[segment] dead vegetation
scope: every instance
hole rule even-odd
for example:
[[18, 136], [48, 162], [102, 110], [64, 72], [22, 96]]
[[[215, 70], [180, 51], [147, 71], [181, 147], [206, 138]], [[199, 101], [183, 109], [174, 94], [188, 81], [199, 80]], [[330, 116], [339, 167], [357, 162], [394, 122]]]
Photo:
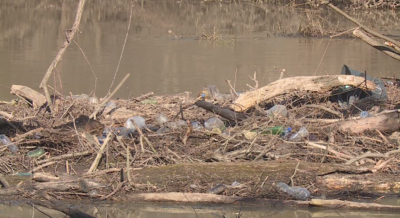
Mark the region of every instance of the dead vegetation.
[[[387, 85], [388, 100], [375, 102], [357, 101], [345, 108], [330, 99], [333, 94], [297, 90], [284, 93], [266, 100], [243, 113], [247, 118], [242, 121], [221, 118], [226, 126], [226, 131], [210, 131], [203, 128], [194, 129], [191, 123], [196, 121], [203, 126], [206, 119], [219, 116], [194, 105], [203, 100], [217, 106], [234, 105], [237, 100], [222, 98], [209, 93], [201, 100], [198, 95], [191, 96], [187, 93], [171, 96], [154, 96], [150, 93], [139, 98], [126, 100], [114, 100], [116, 108], [112, 110], [101, 110], [96, 120], [88, 119], [98, 104], [89, 104], [89, 98], [56, 96], [53, 106], [56, 110], [51, 113], [44, 107], [34, 109], [26, 100], [0, 104], [0, 110], [5, 118], [0, 131], [9, 137], [19, 150], [13, 154], [5, 144], [1, 148], [0, 171], [4, 181], [8, 181], [8, 188], [0, 190], [0, 195], [11, 194], [16, 196], [33, 198], [43, 192], [56, 193], [68, 198], [77, 195], [100, 199], [120, 199], [121, 194], [182, 191], [187, 192], [206, 192], [219, 183], [229, 184], [235, 181], [241, 183], [240, 187], [224, 189], [222, 193], [229, 196], [279, 198], [284, 197], [272, 187], [280, 180], [308, 188], [316, 195], [330, 193], [333, 197], [337, 191], [351, 187], [338, 184], [338, 177], [326, 177], [327, 172], [348, 171], [358, 168], [372, 175], [379, 175], [376, 180], [368, 178], [372, 185], [361, 184], [354, 174], [351, 185], [358, 195], [372, 191], [387, 193], [399, 180], [387, 180], [388, 189], [382, 188], [383, 180], [399, 174], [399, 136], [396, 130], [383, 131], [377, 126], [370, 126], [367, 130], [357, 133], [347, 128], [340, 128], [343, 122], [363, 121], [359, 116], [361, 111], [369, 111], [376, 119], [384, 111], [392, 111], [397, 115], [393, 119], [398, 121], [400, 90], [395, 80]], [[122, 127], [127, 119], [133, 116], [144, 116], [147, 125], [142, 130], [123, 136], [117, 131], [102, 134], [107, 127]], [[310, 134], [299, 141], [291, 141], [278, 134], [270, 134], [266, 129], [276, 126], [291, 127], [294, 132], [305, 126]], [[289, 116], [265, 116], [262, 111], [278, 104], [286, 105]], [[273, 174], [263, 163], [271, 165], [281, 163], [280, 172]], [[170, 121], [160, 125], [156, 118], [163, 113]], [[32, 179], [34, 192], [20, 192], [28, 187]], [[293, 171], [296, 167], [292, 160], [301, 161], [299, 172]], [[32, 155], [39, 149], [44, 151], [39, 155]], [[214, 165], [203, 165], [203, 163], [220, 162]], [[321, 164], [327, 167], [312, 168]], [[352, 168], [339, 170], [346, 165]], [[224, 163], [237, 164], [230, 167]], [[176, 125], [183, 119], [183, 125]], [[285, 161], [289, 165], [283, 168]], [[161, 133], [159, 128], [166, 128]]]

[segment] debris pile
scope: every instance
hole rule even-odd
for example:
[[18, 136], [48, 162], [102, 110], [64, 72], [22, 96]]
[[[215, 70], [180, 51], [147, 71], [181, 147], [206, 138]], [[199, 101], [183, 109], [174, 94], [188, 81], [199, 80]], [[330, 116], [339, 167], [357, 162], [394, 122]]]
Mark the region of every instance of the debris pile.
[[[283, 78], [264, 87], [258, 87], [243, 93], [237, 93], [232, 87], [231, 94], [221, 94], [215, 86], [204, 87], [196, 94], [183, 93], [171, 96], [155, 96], [151, 93], [132, 99], [103, 102], [85, 95], [69, 96], [52, 96], [53, 104], [51, 113], [44, 103], [40, 93], [32, 92], [22, 86], [17, 86], [20, 99], [0, 104], [0, 157], [0, 182], [3, 187], [0, 192], [3, 196], [13, 194], [15, 198], [23, 197], [36, 198], [38, 192], [56, 192], [66, 198], [72, 198], [78, 193], [91, 199], [110, 199], [132, 193], [169, 192], [192, 192], [209, 193], [243, 197], [260, 197], [304, 200], [320, 195], [335, 196], [350, 188], [359, 194], [371, 190], [386, 192], [399, 190], [389, 185], [400, 184], [399, 171], [400, 88], [398, 79], [375, 80], [352, 73], [350, 68], [344, 67], [351, 75]], [[380, 180], [369, 177], [371, 184], [361, 185], [365, 177], [346, 179], [340, 184], [340, 175], [331, 175], [337, 172], [380, 175]], [[264, 166], [276, 166], [275, 171]], [[382, 181], [390, 186], [383, 189]], [[99, 105], [105, 105], [98, 110]]]

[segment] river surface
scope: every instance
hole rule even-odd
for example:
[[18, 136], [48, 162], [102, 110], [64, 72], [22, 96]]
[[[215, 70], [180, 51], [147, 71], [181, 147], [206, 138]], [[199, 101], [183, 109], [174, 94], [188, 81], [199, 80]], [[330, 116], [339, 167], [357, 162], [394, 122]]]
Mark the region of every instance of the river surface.
[[[239, 90], [248, 89], [246, 84], [253, 85], [251, 78], [255, 71], [261, 87], [279, 78], [281, 70], [285, 68], [286, 76], [340, 74], [343, 64], [372, 76], [400, 76], [400, 63], [357, 39], [320, 37], [310, 38], [298, 36], [298, 30], [306, 28], [320, 26], [310, 32], [338, 32], [355, 26], [334, 12], [322, 8], [314, 10], [263, 5], [227, 3], [206, 3], [202, 1], [153, 0], [135, 1], [129, 31], [127, 32], [130, 19], [131, 0], [100, 1], [88, 0], [79, 30], [48, 83], [63, 95], [89, 93], [102, 97], [127, 74], [131, 75], [115, 97], [128, 98], [151, 92], [161, 95], [181, 93], [187, 91], [195, 93], [203, 86], [214, 84], [223, 92], [228, 91], [227, 78]], [[9, 94], [11, 85], [16, 84], [28, 86], [37, 90], [46, 71], [65, 39], [65, 31], [72, 27], [77, 1], [29, 0], [0, 0], [0, 100], [9, 100], [16, 97]], [[219, 205], [190, 207], [183, 205], [136, 205], [122, 206], [113, 205], [97, 207], [102, 218], [112, 213], [116, 217], [237, 217], [240, 206]], [[330, 210], [304, 210], [250, 207], [242, 208], [243, 217], [388, 217], [399, 217], [395, 213]], [[399, 12], [350, 12], [350, 14], [375, 29], [398, 39], [400, 32]], [[1, 217], [47, 217], [26, 205], [10, 207], [0, 204]], [[201, 40], [202, 35], [213, 36], [216, 40]]]
[[[64, 55], [62, 60], [48, 83], [64, 95], [90, 93], [100, 97], [108, 93], [113, 80], [114, 88], [127, 73], [131, 75], [115, 97], [124, 98], [132, 97], [151, 92], [160, 95], [181, 93], [187, 91], [195, 93], [203, 86], [214, 84], [223, 92], [229, 91], [226, 79], [234, 83], [237, 90], [249, 89], [246, 84], [255, 85], [250, 78], [256, 72], [261, 87], [279, 78], [281, 70], [285, 69], [287, 76], [340, 74], [343, 64], [375, 77], [399, 75], [400, 62], [387, 56], [358, 39], [330, 38], [306, 38], [297, 35], [299, 29], [306, 29], [316, 22], [324, 28], [312, 31], [328, 32], [332, 31], [347, 30], [355, 26], [331, 10], [322, 8], [315, 10], [252, 4], [248, 3], [236, 4], [218, 4], [201, 1], [179, 1], [171, 0], [149, 1], [134, 1], [132, 19], [125, 44], [131, 9], [130, 1], [97, 1], [89, 0], [86, 5], [78, 33]], [[77, 1], [25, 0], [1, 0], [0, 5], [0, 99], [7, 100], [15, 98], [8, 93], [12, 84], [26, 85], [37, 90], [46, 71], [65, 39], [65, 31], [72, 27]], [[399, 13], [393, 12], [368, 13], [349, 11], [353, 16], [364, 21], [373, 28], [393, 37], [400, 36], [400, 22]], [[209, 36], [214, 35], [218, 40], [198, 40], [202, 34]], [[124, 45], [125, 45], [121, 60], [121, 52]]]
[[[190, 205], [186, 204], [180, 205], [170, 203], [156, 204], [123, 203], [116, 205], [107, 205], [107, 204], [87, 206], [79, 205], [72, 207], [78, 208], [83, 212], [96, 217], [105, 217], [124, 218], [128, 217], [137, 218], [224, 218], [262, 218], [266, 217], [281, 218], [371, 218], [395, 218], [399, 217], [399, 213], [380, 211], [353, 211], [340, 209], [334, 210], [319, 209], [315, 208], [307, 209], [294, 208], [260, 207], [252, 206], [230, 205], [211, 204], [207, 205]], [[65, 217], [62, 213], [42, 207], [36, 207], [40, 210], [34, 209], [29, 205], [21, 204], [12, 206], [0, 204], [0, 209], [1, 217], [8, 218], [25, 217], [48, 218], [44, 213], [54, 218]]]

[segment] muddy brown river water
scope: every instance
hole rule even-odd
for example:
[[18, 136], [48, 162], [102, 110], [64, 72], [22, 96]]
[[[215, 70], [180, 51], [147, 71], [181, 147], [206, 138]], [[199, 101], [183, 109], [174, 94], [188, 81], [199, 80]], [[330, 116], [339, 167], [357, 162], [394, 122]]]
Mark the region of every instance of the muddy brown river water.
[[[283, 68], [288, 76], [309, 75], [340, 74], [342, 65], [346, 64], [355, 70], [364, 71], [373, 77], [400, 75], [400, 62], [381, 53], [358, 39], [338, 38], [309, 38], [296, 35], [298, 31], [314, 21], [327, 30], [322, 32], [345, 30], [355, 27], [334, 12], [322, 8], [315, 11], [302, 8], [295, 9], [268, 5], [256, 5], [248, 3], [206, 3], [202, 1], [150, 0], [134, 1], [132, 21], [121, 60], [120, 59], [129, 21], [131, 0], [99, 1], [89, 0], [84, 11], [79, 33], [66, 52], [51, 80], [51, 85], [65, 95], [69, 94], [94, 93], [101, 98], [107, 93], [114, 78], [116, 84], [129, 72], [130, 77], [115, 97], [126, 98], [150, 92], [161, 95], [181, 93], [187, 91], [195, 93], [203, 86], [212, 84], [217, 85], [222, 92], [229, 91], [225, 79], [235, 82], [237, 90], [247, 89], [246, 83], [253, 85], [248, 76], [256, 73], [261, 86], [278, 79]], [[9, 100], [15, 97], [9, 94], [12, 83], [24, 85], [37, 89], [42, 78], [65, 38], [65, 31], [72, 26], [77, 1], [29, 0], [1, 0], [0, 8], [0, 100]], [[240, 206], [219, 205], [190, 207], [182, 205], [134, 205], [119, 207], [110, 206], [97, 208], [102, 217], [114, 212], [114, 217], [221, 217], [237, 217]], [[243, 217], [398, 217], [398, 214], [381, 212], [360, 212], [329, 210], [324, 211], [259, 208], [243, 208]], [[367, 12], [347, 11], [353, 16], [365, 22], [373, 28], [398, 39], [400, 35], [400, 20], [398, 12]], [[1, 205], [0, 210], [0, 217], [46, 217], [28, 206], [9, 206]], [[218, 37], [216, 41], [198, 40], [202, 34]], [[398, 205], [398, 199], [387, 202]], [[119, 59], [121, 61], [119, 69], [116, 74]], [[61, 217], [58, 213], [53, 217]]]
[[[200, 1], [172, 1], [168, 0], [156, 1], [145, 0], [142, 7], [141, 1], [134, 2], [132, 21], [114, 86], [128, 73], [132, 75], [115, 97], [125, 98], [147, 93], [152, 91], [158, 94], [174, 94], [186, 91], [197, 92], [202, 86], [214, 84], [222, 91], [229, 91], [225, 79], [236, 81], [237, 90], [247, 89], [246, 83], [253, 85], [248, 76], [256, 73], [261, 86], [279, 78], [281, 69], [285, 69], [288, 76], [309, 75], [339, 74], [343, 64], [377, 77], [399, 75], [400, 63], [357, 39], [292, 37], [305, 26], [311, 17], [316, 19], [322, 16], [327, 24], [317, 20], [329, 31], [350, 29], [355, 26], [331, 10], [321, 9], [314, 12], [300, 8], [296, 10], [283, 7], [248, 4], [217, 4]], [[65, 31], [71, 27], [74, 18], [77, 1], [23, 0], [2, 0], [0, 4], [0, 98], [6, 101], [14, 97], [9, 94], [11, 84], [21, 84], [37, 89], [42, 78], [65, 38]], [[51, 80], [51, 84], [64, 94], [94, 93], [101, 98], [109, 89], [117, 68], [125, 38], [130, 14], [130, 1], [88, 1], [82, 19], [80, 30], [71, 46], [69, 47]], [[399, 36], [400, 32], [398, 13], [388, 12], [383, 16], [350, 11], [352, 15], [388, 35]], [[198, 39], [203, 33], [223, 38], [212, 42]], [[182, 38], [175, 40], [174, 34]]]

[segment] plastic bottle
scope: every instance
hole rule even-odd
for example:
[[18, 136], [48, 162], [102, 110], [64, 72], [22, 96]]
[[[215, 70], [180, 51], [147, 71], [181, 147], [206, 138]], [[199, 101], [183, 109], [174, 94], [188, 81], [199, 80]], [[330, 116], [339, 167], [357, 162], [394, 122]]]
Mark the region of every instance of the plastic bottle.
[[10, 151], [14, 153], [18, 151], [18, 147], [14, 144], [12, 143], [8, 137], [3, 134], [1, 134], [0, 137], [0, 141], [9, 148]]
[[296, 186], [294, 187], [289, 187], [287, 184], [280, 182], [275, 186], [278, 188], [283, 192], [287, 193], [288, 194], [298, 200], [307, 200], [311, 195], [309, 191], [305, 188]]
[[292, 128], [290, 127], [289, 127], [281, 134], [282, 138], [286, 139], [287, 138], [288, 138], [291, 132]]
[[112, 132], [116, 135], [119, 136], [128, 137], [130, 133], [132, 133], [136, 130], [134, 129], [129, 129], [125, 127], [106, 127], [103, 132], [103, 135], [101, 136], [105, 137], [98, 140], [104, 140], [108, 134], [108, 133]]
[[134, 127], [133, 122], [135, 122], [137, 126], [141, 129], [145, 127], [146, 126], [145, 119], [143, 117], [139, 116], [134, 116], [129, 118], [128, 118], [126, 122], [125, 123], [125, 128], [130, 129], [134, 131], [136, 130], [135, 125]]
[[195, 121], [191, 122], [191, 123], [193, 130], [202, 130], [203, 128], [199, 122]]
[[292, 141], [297, 142], [306, 137], [308, 137], [309, 133], [307, 129], [305, 127], [301, 127], [297, 133], [296, 133], [291, 136], [290, 135], [289, 141]]
[[287, 117], [288, 114], [286, 106], [282, 105], [276, 105], [274, 106], [268, 110], [267, 111], [267, 115], [270, 116], [278, 116]]
[[277, 125], [279, 126], [269, 127], [267, 128], [262, 131], [261, 134], [268, 134], [279, 135], [285, 132], [285, 127], [281, 125]]
[[108, 102], [107, 102], [103, 111], [103, 115], [107, 115], [108, 114], [112, 111], [117, 107], [114, 101], [110, 101]]
[[45, 152], [46, 151], [42, 148], [38, 148], [34, 150], [27, 153], [27, 156], [32, 158], [34, 157], [38, 157], [44, 154]]
[[164, 124], [169, 128], [169, 129], [173, 131], [177, 131], [182, 130], [183, 127], [187, 127], [187, 123], [183, 120], [178, 120], [180, 121], [172, 122], [168, 122]]
[[369, 113], [370, 112], [364, 111], [363, 111], [360, 113], [360, 117], [363, 118], [369, 117], [374, 116]]
[[97, 104], [99, 101], [97, 97], [89, 97], [89, 103], [93, 104]]
[[156, 119], [155, 119], [159, 126], [164, 126], [165, 123], [168, 122], [168, 117], [162, 113], [161, 113], [157, 115]]
[[220, 118], [212, 117], [214, 118], [211, 118], [206, 121], [205, 120], [204, 126], [207, 130], [211, 131], [215, 129], [217, 129], [221, 130], [221, 132], [225, 130], [226, 129], [225, 125], [222, 120], [218, 119]]
[[211, 189], [210, 190], [209, 189], [207, 193], [215, 194], [219, 194], [225, 191], [227, 187], [225, 187], [227, 186], [223, 184], [219, 184], [217, 185]]

